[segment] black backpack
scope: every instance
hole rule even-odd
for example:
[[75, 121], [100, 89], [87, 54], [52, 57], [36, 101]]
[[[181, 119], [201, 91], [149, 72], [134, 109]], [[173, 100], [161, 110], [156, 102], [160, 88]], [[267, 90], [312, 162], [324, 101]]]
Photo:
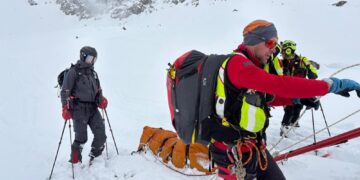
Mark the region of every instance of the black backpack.
[[54, 87], [57, 88], [61, 89], [63, 84], [64, 78], [67, 73], [70, 69], [70, 68], [74, 67], [77, 72], [77, 70], [76, 65], [72, 64], [71, 65], [69, 68], [67, 68], [58, 74], [60, 75], [57, 76], [57, 80], [58, 84]]
[[167, 85], [168, 103], [170, 111], [172, 123], [178, 135], [183, 142], [187, 144], [195, 143], [208, 144], [211, 138], [209, 128], [205, 128], [204, 122], [215, 114], [215, 95], [218, 72], [221, 66], [226, 59], [230, 57], [229, 55], [207, 55], [195, 50], [191, 50], [175, 60], [173, 64], [168, 63], [170, 67], [167, 74]]
[[[76, 80], [77, 82], [81, 73], [82, 75], [82, 70], [75, 64], [76, 65], [72, 64], [71, 65], [69, 68], [67, 68], [58, 74], [57, 79], [58, 84], [54, 87], [59, 89], [57, 93], [59, 98], [60, 96], [60, 91], [62, 88], [63, 82], [66, 75], [71, 68], [74, 68], [76, 72], [77, 76], [76, 74]], [[94, 73], [95, 78], [98, 85], [99, 87], [100, 85], [100, 81], [96, 72], [96, 71], [93, 70], [92, 72]]]

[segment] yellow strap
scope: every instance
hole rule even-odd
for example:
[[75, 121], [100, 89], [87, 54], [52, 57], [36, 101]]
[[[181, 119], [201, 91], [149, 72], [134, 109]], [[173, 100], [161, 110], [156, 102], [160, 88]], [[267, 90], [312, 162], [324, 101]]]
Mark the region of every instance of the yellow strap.
[[192, 138], [191, 143], [193, 144], [197, 142], [195, 142], [196, 138], [196, 129], [195, 127], [192, 134]]

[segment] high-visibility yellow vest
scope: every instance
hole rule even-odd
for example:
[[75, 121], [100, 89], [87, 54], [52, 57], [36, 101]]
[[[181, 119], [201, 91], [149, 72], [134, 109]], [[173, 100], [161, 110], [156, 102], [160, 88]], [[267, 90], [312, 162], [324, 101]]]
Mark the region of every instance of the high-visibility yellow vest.
[[[255, 103], [249, 103], [251, 99], [246, 99], [251, 97], [257, 91], [251, 90], [247, 90], [242, 99], [242, 105], [240, 110], [241, 116], [240, 114], [239, 124], [233, 124], [233, 125], [242, 127], [241, 128], [250, 132], [256, 133], [262, 130], [264, 127], [266, 119], [267, 118], [264, 110], [258, 106], [252, 105]], [[226, 97], [224, 81], [225, 72], [225, 68], [227, 63], [230, 58], [224, 61], [224, 62], [219, 70], [219, 74], [217, 79], [216, 94], [216, 103], [215, 107], [217, 115], [222, 119], [222, 125], [228, 127], [231, 125], [227, 120], [225, 116], [225, 107]], [[246, 57], [241, 53], [234, 53], [240, 55]]]
[[283, 69], [280, 63], [280, 60], [276, 55], [275, 58], [273, 54], [270, 59], [271, 62], [268, 63], [264, 65], [264, 70], [267, 72], [271, 71], [270, 70], [270, 64], [272, 64], [273, 65], [276, 72], [278, 76], [283, 76], [284, 72], [283, 73]]
[[[306, 57], [302, 56], [296, 56], [296, 59], [289, 60], [285, 59], [283, 60], [286, 61], [290, 62], [293, 61], [299, 61], [299, 67], [297, 68], [303, 69], [305, 71], [310, 71], [317, 76], [318, 74], [318, 73], [316, 69], [310, 62]], [[284, 72], [288, 74], [286, 75], [294, 76], [296, 71], [296, 68], [295, 67], [291, 67], [293, 68], [289, 69], [289, 72]]]

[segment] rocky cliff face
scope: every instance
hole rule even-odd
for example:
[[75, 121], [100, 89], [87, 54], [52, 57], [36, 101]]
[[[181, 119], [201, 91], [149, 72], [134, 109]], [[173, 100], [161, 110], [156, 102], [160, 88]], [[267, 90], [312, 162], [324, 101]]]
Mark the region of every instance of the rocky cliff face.
[[200, 0], [56, 0], [56, 3], [60, 5], [60, 9], [67, 15], [73, 15], [77, 16], [81, 19], [86, 19], [95, 17], [99, 15], [109, 14], [112, 18], [121, 20], [128, 17], [132, 15], [137, 15], [143, 13], [150, 13], [156, 10], [157, 4], [162, 5], [166, 4], [169, 5], [174, 5], [183, 4], [191, 6], [196, 6], [200, 4]]

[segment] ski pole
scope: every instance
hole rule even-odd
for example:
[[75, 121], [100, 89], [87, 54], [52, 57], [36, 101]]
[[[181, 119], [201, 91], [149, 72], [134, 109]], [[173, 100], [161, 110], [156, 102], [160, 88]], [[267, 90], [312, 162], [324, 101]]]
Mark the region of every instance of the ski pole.
[[330, 138], [331, 136], [331, 135], [328, 125], [324, 112], [322, 105], [319, 100], [320, 107], [324, 120], [326, 126], [329, 136]]
[[108, 150], [107, 141], [105, 141], [106, 155], [107, 159], [109, 159]]
[[[108, 152], [107, 139], [105, 142], [106, 155], [107, 159], [109, 159]], [[104, 109], [103, 111], [102, 109], [102, 116], [104, 122], [105, 120]], [[106, 131], [105, 130], [105, 132], [106, 132]]]
[[[314, 140], [314, 144], [316, 144], [316, 136], [315, 131], [314, 116], [313, 109], [311, 109], [312, 118], [313, 132], [314, 136], [313, 134]], [[317, 149], [316, 151], [315, 149], [315, 155], [319, 154], [318, 153]]]
[[[72, 145], [72, 139], [71, 126], [71, 122], [69, 119], [69, 126], [70, 140], [70, 148]], [[73, 157], [71, 157], [72, 172], [72, 178], [74, 179], [75, 178], [74, 175], [74, 165], [72, 161]], [[71, 147], [71, 151], [72, 153], [72, 149]]]
[[104, 111], [106, 116], [110, 131], [111, 132], [114, 143], [117, 153], [118, 156], [119, 154], [118, 149], [116, 143], [113, 133], [110, 123], [108, 116], [108, 114], [105, 108]]
[[[286, 130], [285, 132], [281, 137], [269, 150], [269, 152], [276, 148], [281, 142], [288, 134], [294, 127], [295, 126], [291, 126], [290, 129]], [[298, 122], [306, 112], [308, 110], [306, 107], [297, 119], [293, 124], [299, 123]]]
[[61, 135], [57, 150], [54, 162], [53, 163], [52, 170], [51, 168], [51, 173], [49, 177], [49, 180], [51, 179], [53, 172], [54, 168], [57, 158], [59, 150], [63, 136], [67, 121], [65, 121], [64, 124]]

